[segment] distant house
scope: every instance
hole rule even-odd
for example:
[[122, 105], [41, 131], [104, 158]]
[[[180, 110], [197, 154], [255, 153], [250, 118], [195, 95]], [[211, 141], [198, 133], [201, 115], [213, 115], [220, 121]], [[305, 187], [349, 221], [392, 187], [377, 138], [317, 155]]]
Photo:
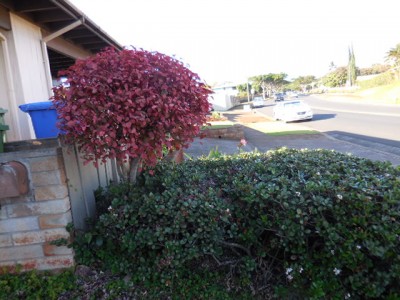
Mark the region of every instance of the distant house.
[[237, 84], [230, 82], [225, 82], [227, 83], [220, 84], [213, 87], [214, 94], [211, 96], [209, 101], [213, 106], [214, 109], [218, 111], [224, 111], [229, 109], [239, 104], [239, 101], [237, 97], [238, 93], [237, 88]]
[[122, 49], [120, 45], [67, 0], [33, 0], [29, 1], [17, 0], [0, 0], [0, 108], [9, 110], [5, 116], [5, 122], [10, 128], [6, 133], [6, 140], [10, 142], [31, 139], [35, 138], [28, 115], [20, 111], [18, 106], [27, 103], [46, 101], [51, 97], [51, 90], [59, 70], [65, 69], [74, 64], [76, 59], [85, 58], [109, 46]]
[[230, 82], [225, 82], [225, 83], [217, 85], [213, 87], [213, 91], [216, 93], [221, 93], [226, 94], [232, 96], [237, 96], [238, 91], [237, 90], [237, 84]]

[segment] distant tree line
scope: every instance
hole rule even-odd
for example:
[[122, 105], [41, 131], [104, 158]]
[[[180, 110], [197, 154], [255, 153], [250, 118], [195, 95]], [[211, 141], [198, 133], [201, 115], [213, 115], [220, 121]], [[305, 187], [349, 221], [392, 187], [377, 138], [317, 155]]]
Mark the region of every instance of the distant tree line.
[[357, 68], [358, 72], [358, 75], [361, 76], [372, 75], [379, 74], [383, 73], [387, 71], [391, 68], [391, 66], [387, 64], [374, 64], [370, 67], [364, 68]]
[[271, 73], [262, 75], [253, 76], [249, 78], [247, 83], [243, 84], [237, 86], [238, 92], [243, 93], [254, 92], [254, 94], [262, 94], [264, 99], [270, 96], [275, 92], [282, 89], [284, 85], [288, 84], [290, 82], [286, 80], [287, 74], [283, 73]]
[[256, 94], [261, 95], [265, 98], [270, 96], [276, 92], [288, 90], [292, 90], [305, 92], [313, 88], [317, 85], [322, 85], [328, 87], [338, 87], [346, 85], [346, 83], [350, 86], [354, 85], [358, 76], [376, 75], [391, 71], [394, 75], [396, 79], [400, 79], [400, 43], [386, 53], [386, 64], [374, 64], [370, 67], [360, 68], [357, 67], [353, 47], [349, 47], [348, 51], [349, 55], [348, 65], [337, 67], [332, 61], [329, 66], [329, 73], [318, 79], [314, 75], [300, 76], [290, 81], [286, 80], [288, 74], [282, 73], [271, 73], [249, 77], [248, 82], [237, 86], [239, 93], [243, 95], [252, 92]]

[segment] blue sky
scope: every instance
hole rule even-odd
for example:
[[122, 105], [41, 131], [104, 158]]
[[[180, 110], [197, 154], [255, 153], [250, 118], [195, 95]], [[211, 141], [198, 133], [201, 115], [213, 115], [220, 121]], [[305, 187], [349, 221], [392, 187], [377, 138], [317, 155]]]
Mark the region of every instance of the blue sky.
[[346, 65], [348, 58], [348, 46], [353, 45], [357, 67], [368, 67], [375, 63], [383, 63], [387, 51], [400, 43], [400, 23], [397, 0], [301, 0], [205, 0], [199, 1], [183, 0], [69, 0], [105, 31], [123, 45], [130, 45], [175, 56], [180, 59], [209, 84], [228, 81], [245, 81], [247, 77], [263, 74], [285, 72], [289, 79], [302, 75], [324, 76], [329, 70], [331, 60], [338, 66]]

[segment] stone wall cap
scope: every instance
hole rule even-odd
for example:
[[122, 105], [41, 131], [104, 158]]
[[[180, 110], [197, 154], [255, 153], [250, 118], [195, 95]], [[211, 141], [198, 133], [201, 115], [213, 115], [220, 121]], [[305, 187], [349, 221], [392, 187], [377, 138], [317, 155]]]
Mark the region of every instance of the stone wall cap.
[[25, 140], [24, 141], [10, 142], [4, 144], [4, 153], [10, 152], [25, 151], [30, 151], [38, 149], [56, 148], [60, 147], [60, 143], [58, 138], [49, 138], [45, 139]]

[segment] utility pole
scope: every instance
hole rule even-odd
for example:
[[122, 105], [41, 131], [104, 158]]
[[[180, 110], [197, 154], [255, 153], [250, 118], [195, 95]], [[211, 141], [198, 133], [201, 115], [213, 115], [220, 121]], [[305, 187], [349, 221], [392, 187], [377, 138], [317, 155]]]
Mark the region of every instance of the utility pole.
[[249, 86], [249, 84], [248, 79], [247, 81], [247, 97], [249, 103], [250, 101]]

